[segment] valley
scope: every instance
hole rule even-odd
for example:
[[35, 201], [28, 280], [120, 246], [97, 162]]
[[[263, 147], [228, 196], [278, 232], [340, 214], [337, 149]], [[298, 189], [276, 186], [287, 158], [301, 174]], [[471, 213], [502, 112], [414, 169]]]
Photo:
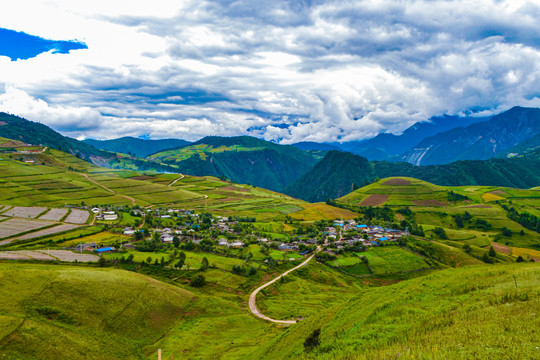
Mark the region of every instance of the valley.
[[[304, 359], [469, 358], [502, 357], [535, 359], [539, 301], [538, 284], [540, 253], [540, 197], [534, 158], [490, 159], [481, 165], [498, 171], [491, 174], [479, 167], [485, 178], [467, 176], [480, 165], [464, 163], [427, 167], [369, 161], [356, 155], [330, 150], [304, 150], [272, 144], [249, 138], [213, 138], [139, 159], [128, 154], [111, 154], [116, 166], [104, 167], [85, 160], [85, 156], [61, 151], [53, 146], [0, 138], [0, 355], [7, 359], [56, 359], [65, 355], [75, 359], [154, 359], [160, 348], [164, 359], [187, 358]], [[240, 182], [248, 176], [283, 172], [270, 179], [278, 187], [291, 194], [304, 194], [295, 197], [258, 186], [254, 176], [249, 184]], [[478, 184], [492, 181], [521, 181], [522, 187]], [[167, 167], [169, 173], [135, 166], [144, 163]], [[420, 180], [424, 175], [451, 182], [446, 185]], [[454, 171], [466, 185], [445, 176]], [[254, 168], [242, 169], [242, 161], [250, 160]], [[307, 169], [292, 166], [304, 160]], [[519, 174], [508, 173], [505, 167], [513, 167]], [[210, 163], [214, 170], [204, 174]]]

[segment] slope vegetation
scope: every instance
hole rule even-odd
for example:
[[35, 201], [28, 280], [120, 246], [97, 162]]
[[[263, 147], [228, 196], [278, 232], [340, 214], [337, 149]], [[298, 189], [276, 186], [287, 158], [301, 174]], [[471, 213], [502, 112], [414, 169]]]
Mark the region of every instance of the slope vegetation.
[[[253, 358], [273, 359], [277, 358], [358, 359], [432, 358], [455, 359], [486, 358], [513, 358], [532, 359], [537, 357], [537, 311], [540, 300], [538, 290], [537, 278], [540, 274], [540, 266], [533, 264], [515, 264], [490, 267], [467, 267], [442, 271], [420, 278], [405, 281], [391, 286], [368, 289], [349, 301], [305, 320], [260, 349]], [[320, 329], [319, 345], [311, 348], [304, 346], [306, 340], [316, 329]]]
[[102, 149], [119, 153], [132, 154], [138, 157], [145, 157], [152, 154], [169, 149], [177, 148], [185, 146], [189, 144], [189, 142], [184, 140], [178, 139], [145, 140], [132, 137], [123, 137], [118, 139], [106, 140], [101, 140], [87, 139], [82, 141], [93, 146], [98, 149]]
[[250, 137], [245, 136], [228, 138], [220, 137], [210, 137], [204, 138], [188, 146], [179, 149], [161, 152], [151, 156], [152, 159], [177, 166], [182, 173], [199, 176], [208, 175], [227, 178], [234, 182], [247, 183], [273, 190], [279, 191], [287, 185], [298, 178], [312, 167], [316, 161], [314, 157], [292, 146], [278, 145]]
[[324, 201], [330, 198], [337, 198], [379, 178], [402, 176], [420, 179], [443, 186], [485, 185], [521, 188], [530, 188], [540, 185], [540, 174], [537, 170], [540, 166], [540, 161], [534, 152], [528, 156], [523, 156], [510, 159], [494, 159], [479, 161], [469, 160], [443, 165], [417, 166], [408, 163], [396, 162], [368, 162], [365, 158], [349, 153], [331, 151], [309, 171], [296, 181], [284, 189], [284, 193], [309, 201]]

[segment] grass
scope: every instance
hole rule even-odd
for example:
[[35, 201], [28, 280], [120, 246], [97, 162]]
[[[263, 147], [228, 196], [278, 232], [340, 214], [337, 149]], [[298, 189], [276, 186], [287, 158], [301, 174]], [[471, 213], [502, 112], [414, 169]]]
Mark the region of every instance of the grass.
[[[251, 358], [280, 359], [393, 359], [397, 358], [412, 359], [533, 359], [538, 357], [537, 338], [539, 294], [538, 285], [539, 267], [533, 264], [469, 267], [442, 271], [389, 286], [365, 289], [352, 299], [304, 320], [290, 330], [259, 349]], [[311, 352], [304, 351], [303, 341], [317, 328], [321, 328], [320, 345]]]
[[386, 246], [382, 247], [375, 247], [368, 249], [370, 250], [361, 254], [367, 258], [369, 267], [375, 275], [389, 274], [408, 271], [413, 271], [427, 268], [432, 266], [432, 264], [427, 263], [422, 257], [412, 252], [397, 246]]

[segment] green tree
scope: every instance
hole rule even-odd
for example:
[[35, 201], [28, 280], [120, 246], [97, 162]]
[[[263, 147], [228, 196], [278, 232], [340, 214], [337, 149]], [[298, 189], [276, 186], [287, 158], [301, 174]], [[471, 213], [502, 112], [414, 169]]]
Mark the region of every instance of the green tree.
[[489, 249], [488, 254], [490, 257], [494, 257], [496, 256], [496, 252], [493, 247], [492, 245]]
[[463, 249], [466, 253], [470, 254], [472, 250], [469, 244], [465, 244], [463, 247]]
[[193, 287], [200, 287], [204, 286], [206, 280], [203, 274], [196, 274], [191, 280], [190, 285]]
[[100, 267], [104, 267], [106, 263], [105, 257], [104, 259], [101, 255], [98, 261], [98, 263]]
[[201, 268], [199, 268], [203, 271], [207, 270], [209, 266], [209, 263], [207, 258], [205, 257], [203, 257], [201, 261]]
[[516, 262], [521, 263], [521, 262], [525, 262], [525, 260], [520, 254], [516, 260]]
[[178, 236], [175, 235], [173, 238], [173, 243], [176, 248], [178, 248], [180, 244], [180, 238], [179, 240]]

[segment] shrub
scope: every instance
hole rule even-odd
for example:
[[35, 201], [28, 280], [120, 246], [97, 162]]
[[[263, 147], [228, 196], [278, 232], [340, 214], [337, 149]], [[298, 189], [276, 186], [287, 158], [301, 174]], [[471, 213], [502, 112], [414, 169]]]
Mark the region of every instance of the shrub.
[[206, 279], [205, 279], [204, 275], [200, 274], [196, 274], [191, 280], [190, 285], [193, 287], [201, 287], [205, 285], [205, 283]]

